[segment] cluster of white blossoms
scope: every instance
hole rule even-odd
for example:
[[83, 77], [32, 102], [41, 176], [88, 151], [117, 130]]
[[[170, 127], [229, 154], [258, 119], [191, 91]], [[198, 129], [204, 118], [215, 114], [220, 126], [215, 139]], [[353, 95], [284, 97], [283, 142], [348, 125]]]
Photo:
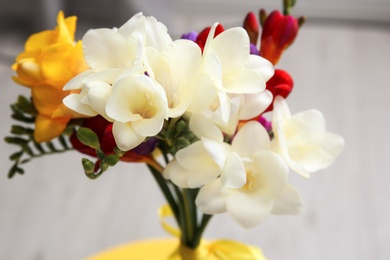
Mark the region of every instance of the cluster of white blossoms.
[[[256, 121], [250, 121], [238, 129], [240, 120], [248, 120], [261, 114], [273, 100], [272, 93], [265, 89], [265, 83], [273, 76], [274, 70], [272, 63], [257, 55], [251, 55], [249, 37], [243, 28], [231, 28], [213, 37], [217, 23], [212, 27], [203, 50], [193, 41], [181, 39], [173, 41], [167, 32], [167, 28], [153, 17], [146, 17], [139, 13], [118, 29], [101, 29], [89, 30], [82, 39], [85, 58], [90, 69], [74, 78], [65, 86], [64, 90], [80, 90], [64, 98], [64, 105], [85, 116], [101, 115], [113, 124], [113, 134], [118, 148], [127, 151], [137, 147], [148, 137], [153, 137], [160, 133], [166, 120], [185, 116], [189, 121], [189, 128], [200, 140], [178, 151], [164, 170], [164, 177], [182, 188], [200, 188], [196, 201], [197, 206], [205, 214], [228, 212], [235, 221], [247, 228], [256, 227], [268, 214], [297, 214], [303, 205], [299, 194], [286, 180], [290, 169], [306, 177], [311, 173], [329, 166], [342, 150], [344, 142], [341, 137], [326, 131], [324, 118], [320, 112], [313, 110], [291, 115], [284, 98], [275, 97], [272, 123], [274, 136], [272, 140], [263, 126]], [[226, 135], [233, 138], [231, 143], [225, 142]]]

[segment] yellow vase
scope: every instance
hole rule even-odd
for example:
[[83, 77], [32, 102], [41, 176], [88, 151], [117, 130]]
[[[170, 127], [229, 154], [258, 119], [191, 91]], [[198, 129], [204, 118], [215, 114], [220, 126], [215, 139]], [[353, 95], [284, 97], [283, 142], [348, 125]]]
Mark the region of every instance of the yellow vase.
[[234, 260], [238, 259], [257, 260], [266, 260], [260, 249], [232, 241], [228, 240], [220, 240], [216, 242], [210, 242], [202, 241], [197, 250], [193, 250], [186, 247], [180, 246], [180, 239], [166, 238], [156, 239], [139, 241], [126, 244], [109, 249], [86, 259], [87, 260], [123, 260], [142, 259], [165, 260]]

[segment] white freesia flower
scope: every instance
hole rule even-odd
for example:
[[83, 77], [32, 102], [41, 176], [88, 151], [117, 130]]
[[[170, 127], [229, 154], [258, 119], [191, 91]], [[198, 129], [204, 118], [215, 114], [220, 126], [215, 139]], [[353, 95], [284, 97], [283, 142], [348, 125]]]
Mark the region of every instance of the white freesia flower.
[[83, 36], [83, 48], [85, 59], [91, 69], [75, 77], [64, 86], [64, 90], [69, 90], [82, 89], [81, 94], [73, 94], [67, 97], [64, 101], [65, 105], [81, 114], [88, 116], [92, 116], [100, 114], [112, 122], [105, 112], [105, 104], [111, 92], [113, 82], [124, 73], [130, 72], [143, 74], [147, 72], [152, 74], [146, 58], [146, 49], [151, 49], [160, 52], [169, 45], [172, 41], [165, 26], [153, 17], [144, 17], [142, 13], [138, 13], [122, 26], [118, 29], [107, 29], [105, 28], [90, 30]]
[[221, 130], [208, 120], [202, 114], [194, 114], [190, 121], [190, 128], [201, 140], [194, 143], [182, 149], [177, 152], [174, 159], [169, 163], [164, 171], [164, 177], [170, 180], [181, 188], [197, 188], [215, 179], [221, 175], [226, 185], [234, 187], [241, 187], [245, 182], [245, 172], [243, 164], [238, 155], [231, 152], [231, 148], [229, 144], [224, 142]]
[[310, 173], [323, 169], [332, 164], [334, 160], [344, 148], [344, 141], [342, 137], [336, 134], [332, 133], [326, 131], [326, 124], [323, 114], [317, 110], [310, 110], [291, 115], [290, 111], [285, 101], [281, 96], [275, 97], [273, 113], [272, 126], [275, 137], [273, 141], [273, 147], [275, 151], [281, 154], [291, 169], [305, 177], [310, 177]]
[[93, 71], [97, 71], [112, 68], [131, 69], [135, 66], [145, 65], [145, 48], [151, 48], [161, 52], [172, 40], [167, 32], [167, 28], [153, 17], [145, 17], [142, 13], [138, 13], [118, 29], [107, 29], [105, 28], [90, 30], [85, 34], [82, 40], [85, 57], [87, 63]]
[[167, 114], [167, 101], [164, 90], [159, 84], [149, 77], [145, 75], [130, 73], [122, 75], [113, 85], [112, 92], [107, 100], [106, 107], [106, 112], [109, 117], [113, 119], [113, 135], [118, 146], [121, 150], [126, 151], [131, 149], [137, 146], [144, 141], [146, 137], [157, 135], [161, 130]]
[[[227, 133], [231, 134], [235, 128], [240, 117], [247, 119], [252, 118], [258, 115], [268, 106], [272, 99], [269, 92], [262, 93], [265, 89], [265, 82], [269, 80], [274, 73], [273, 65], [267, 60], [257, 55], [251, 55], [249, 50], [250, 42], [246, 31], [242, 28], [237, 27], [226, 30], [213, 38], [217, 24], [214, 24], [210, 31], [204, 48], [202, 64], [203, 71], [209, 74], [213, 86], [216, 90], [216, 99], [210, 107], [206, 115]], [[258, 109], [253, 109], [252, 105], [247, 104], [244, 100], [249, 99], [248, 95], [258, 95], [252, 98], [265, 103], [259, 104]]]
[[153, 75], [149, 75], [162, 85], [166, 93], [168, 101], [168, 116], [174, 118], [183, 115], [191, 104], [195, 102], [196, 104], [192, 105], [192, 109], [203, 110], [208, 107], [213, 98], [213, 94], [210, 94], [211, 87], [207, 82], [208, 78], [200, 71], [201, 57], [201, 48], [195, 43], [188, 40], [176, 40], [170, 44], [161, 53], [153, 49], [148, 49], [147, 56]]
[[238, 223], [245, 228], [252, 228], [258, 225], [264, 218], [270, 214], [295, 214], [299, 213], [302, 206], [301, 198], [295, 189], [287, 183], [288, 167], [282, 158], [278, 155], [270, 150], [270, 142], [269, 137], [265, 129], [257, 122], [252, 121], [243, 126], [234, 139], [232, 145], [232, 154], [238, 154], [245, 167], [245, 181], [243, 185], [226, 185], [229, 184], [240, 184], [234, 177], [233, 171], [230, 172], [230, 176], [222, 176], [209, 182], [202, 187], [199, 192], [196, 200], [196, 204], [203, 213], [210, 214], [214, 214], [226, 212]]

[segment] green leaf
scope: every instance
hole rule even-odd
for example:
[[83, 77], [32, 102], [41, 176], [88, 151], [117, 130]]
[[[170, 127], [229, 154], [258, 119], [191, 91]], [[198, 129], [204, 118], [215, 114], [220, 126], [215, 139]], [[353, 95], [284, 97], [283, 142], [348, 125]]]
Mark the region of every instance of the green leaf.
[[34, 130], [30, 128], [26, 128], [22, 126], [18, 125], [12, 125], [11, 129], [11, 133], [17, 135], [32, 135], [34, 132]]
[[50, 142], [46, 142], [46, 146], [53, 152], [56, 152], [57, 150], [53, 143], [49, 141]]
[[15, 163], [11, 169], [10, 169], [8, 174], [8, 178], [12, 178], [16, 173], [23, 174], [24, 172], [24, 170], [22, 168], [18, 167], [16, 163]]
[[100, 147], [100, 143], [98, 137], [91, 129], [84, 127], [80, 127], [77, 132], [77, 136], [80, 142], [83, 143], [83, 144], [95, 149], [99, 149]]
[[58, 136], [58, 139], [60, 143], [63, 147], [63, 148], [67, 149], [69, 148], [67, 143], [63, 135], [59, 135], [61, 136]]
[[107, 155], [103, 160], [103, 162], [110, 166], [114, 166], [119, 160], [119, 156], [115, 154], [109, 154], [111, 155]]
[[23, 155], [23, 151], [18, 151], [20, 152], [16, 152], [11, 155], [10, 155], [9, 159], [13, 161], [14, 160], [19, 160], [22, 155]]
[[6, 137], [4, 138], [5, 142], [6, 142], [10, 144], [13, 144], [23, 146], [27, 144], [30, 141], [23, 138], [17, 137]]
[[42, 146], [42, 145], [34, 141], [33, 144], [36, 149], [42, 154], [46, 153], [45, 152], [45, 151]]
[[35, 116], [37, 113], [37, 109], [36, 111], [35, 107], [31, 101], [25, 97], [21, 95], [19, 96], [18, 97], [16, 105], [24, 112], [24, 113]]

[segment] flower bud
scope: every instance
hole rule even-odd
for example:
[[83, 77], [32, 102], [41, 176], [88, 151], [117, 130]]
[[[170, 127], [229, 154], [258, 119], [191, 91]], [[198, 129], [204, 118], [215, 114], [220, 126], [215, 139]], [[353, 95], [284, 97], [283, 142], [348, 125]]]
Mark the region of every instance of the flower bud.
[[288, 46], [292, 44], [296, 37], [298, 32], [298, 19], [290, 15], [284, 15], [276, 10], [271, 13], [266, 19], [263, 27], [263, 31], [261, 36], [261, 40], [260, 55], [270, 61], [275, 65], [279, 60], [283, 52]]
[[253, 12], [249, 12], [245, 18], [244, 21], [243, 27], [247, 32], [250, 39], [250, 43], [254, 45], [256, 45], [258, 40], [259, 30], [259, 23], [257, 19], [255, 14]]
[[270, 91], [271, 92], [273, 96], [273, 100], [269, 107], [265, 110], [265, 112], [272, 111], [273, 109], [273, 102], [276, 96], [281, 96], [285, 98], [289, 95], [293, 88], [293, 80], [291, 76], [285, 71], [283, 70], [277, 69], [276, 68], [275, 73], [271, 79], [266, 83], [266, 89]]

